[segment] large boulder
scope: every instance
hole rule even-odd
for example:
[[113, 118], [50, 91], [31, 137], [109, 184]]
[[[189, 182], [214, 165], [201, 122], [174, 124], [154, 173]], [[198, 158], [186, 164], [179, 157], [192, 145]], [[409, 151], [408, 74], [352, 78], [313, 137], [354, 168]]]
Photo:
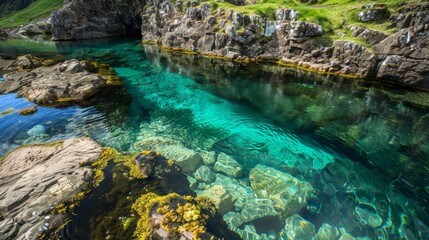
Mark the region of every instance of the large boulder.
[[0, 239], [37, 239], [38, 233], [51, 227], [50, 220], [53, 216], [49, 215], [56, 205], [69, 200], [87, 187], [93, 174], [93, 170], [89, 167], [80, 166], [98, 160], [102, 152], [102, 148], [93, 140], [85, 138], [67, 140], [63, 142], [36, 145], [18, 148], [5, 156], [0, 162], [0, 212], [1, 216], [0, 227]]
[[313, 224], [299, 216], [299, 215], [295, 214], [287, 219], [285, 225], [285, 231], [288, 238], [289, 239], [312, 240], [315, 235], [315, 227]]

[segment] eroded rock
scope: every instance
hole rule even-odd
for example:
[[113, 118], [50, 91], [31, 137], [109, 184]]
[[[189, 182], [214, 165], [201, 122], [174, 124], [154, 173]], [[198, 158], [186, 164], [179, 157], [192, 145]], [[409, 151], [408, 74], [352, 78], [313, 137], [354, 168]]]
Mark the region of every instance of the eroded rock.
[[0, 212], [3, 218], [0, 222], [0, 236], [7, 239], [36, 239], [38, 234], [42, 231], [45, 220], [50, 218], [49, 212], [58, 204], [69, 200], [87, 187], [93, 173], [91, 167], [81, 167], [80, 164], [96, 161], [102, 153], [102, 149], [97, 143], [90, 139], [85, 138], [67, 140], [63, 142], [41, 145], [35, 145], [16, 149], [4, 157], [0, 164], [0, 192], [2, 193], [0, 197]]

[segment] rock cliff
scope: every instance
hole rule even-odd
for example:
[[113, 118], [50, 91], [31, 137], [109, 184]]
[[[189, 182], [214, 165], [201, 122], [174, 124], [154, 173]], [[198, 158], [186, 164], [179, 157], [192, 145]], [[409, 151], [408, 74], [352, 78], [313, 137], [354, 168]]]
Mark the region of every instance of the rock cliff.
[[[140, 28], [143, 43], [157, 43], [167, 50], [199, 53], [211, 57], [219, 57], [229, 60], [248, 62], [252, 61], [271, 62], [302, 67], [313, 71], [362, 78], [376, 78], [406, 86], [429, 89], [428, 69], [429, 4], [405, 6], [400, 9], [399, 13], [391, 14], [384, 4], [365, 4], [357, 15], [357, 19], [362, 22], [383, 21], [388, 23], [396, 32], [388, 37], [386, 33], [356, 26], [347, 26], [354, 38], [361, 39], [365, 44], [358, 41], [338, 40], [331, 43], [322, 40], [328, 30], [317, 23], [302, 21], [298, 10], [284, 8], [276, 9], [273, 16], [245, 14], [234, 10], [220, 8], [215, 4], [204, 1], [116, 0], [99, 0], [89, 1], [74, 0], [52, 15], [52, 34], [54, 40], [70, 40], [118, 36], [137, 32]], [[236, 5], [242, 5], [244, 1], [229, 1]]]

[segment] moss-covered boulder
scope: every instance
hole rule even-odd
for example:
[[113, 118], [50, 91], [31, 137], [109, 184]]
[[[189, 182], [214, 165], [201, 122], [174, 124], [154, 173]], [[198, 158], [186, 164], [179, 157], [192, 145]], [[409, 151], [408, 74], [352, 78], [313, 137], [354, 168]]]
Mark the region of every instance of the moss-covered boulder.
[[138, 214], [140, 218], [137, 224], [135, 235], [140, 240], [151, 239], [156, 239], [160, 238], [165, 239], [209, 239], [213, 236], [207, 230], [206, 226], [209, 218], [214, 216], [215, 209], [208, 199], [199, 197], [195, 198], [188, 196], [183, 197], [175, 193], [172, 193], [166, 196], [160, 196], [153, 193], [149, 193], [140, 197], [134, 204], [132, 208]]

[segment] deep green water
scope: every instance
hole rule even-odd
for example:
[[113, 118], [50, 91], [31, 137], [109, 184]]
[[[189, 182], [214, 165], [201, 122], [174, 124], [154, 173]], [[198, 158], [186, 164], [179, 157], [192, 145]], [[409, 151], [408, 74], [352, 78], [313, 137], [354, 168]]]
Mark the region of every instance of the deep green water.
[[[244, 166], [246, 175], [252, 168], [261, 163], [289, 173], [296, 178], [309, 182], [316, 190], [316, 196], [300, 214], [316, 226], [316, 231], [324, 222], [343, 229], [356, 237], [367, 237], [371, 239], [429, 239], [429, 93], [366, 82], [312, 74], [274, 66], [241, 65], [206, 59], [196, 56], [183, 56], [163, 53], [155, 46], [140, 46], [139, 41], [127, 40], [111, 40], [71, 43], [45, 43], [15, 41], [0, 43], [0, 52], [11, 54], [33, 53], [42, 57], [57, 57], [61, 55], [67, 58], [88, 59], [109, 63], [123, 79], [125, 87], [131, 98], [123, 94], [99, 97], [94, 105], [87, 107], [74, 107], [58, 109], [40, 107], [36, 114], [25, 117], [14, 114], [0, 117], [0, 155], [23, 143], [61, 139], [73, 136], [90, 136], [103, 145], [113, 147], [123, 152], [133, 152], [140, 151], [139, 143], [149, 136], [155, 135], [177, 139], [189, 148], [228, 153]], [[16, 109], [33, 105], [10, 94], [0, 96], [0, 112], [12, 107]], [[27, 131], [40, 124], [43, 130], [31, 138]], [[371, 228], [370, 221], [382, 222]], [[89, 216], [100, 221], [100, 216]], [[132, 187], [126, 186], [127, 191], [133, 191]], [[74, 231], [79, 231], [79, 226], [74, 226]], [[94, 210], [94, 214], [105, 214]]]

